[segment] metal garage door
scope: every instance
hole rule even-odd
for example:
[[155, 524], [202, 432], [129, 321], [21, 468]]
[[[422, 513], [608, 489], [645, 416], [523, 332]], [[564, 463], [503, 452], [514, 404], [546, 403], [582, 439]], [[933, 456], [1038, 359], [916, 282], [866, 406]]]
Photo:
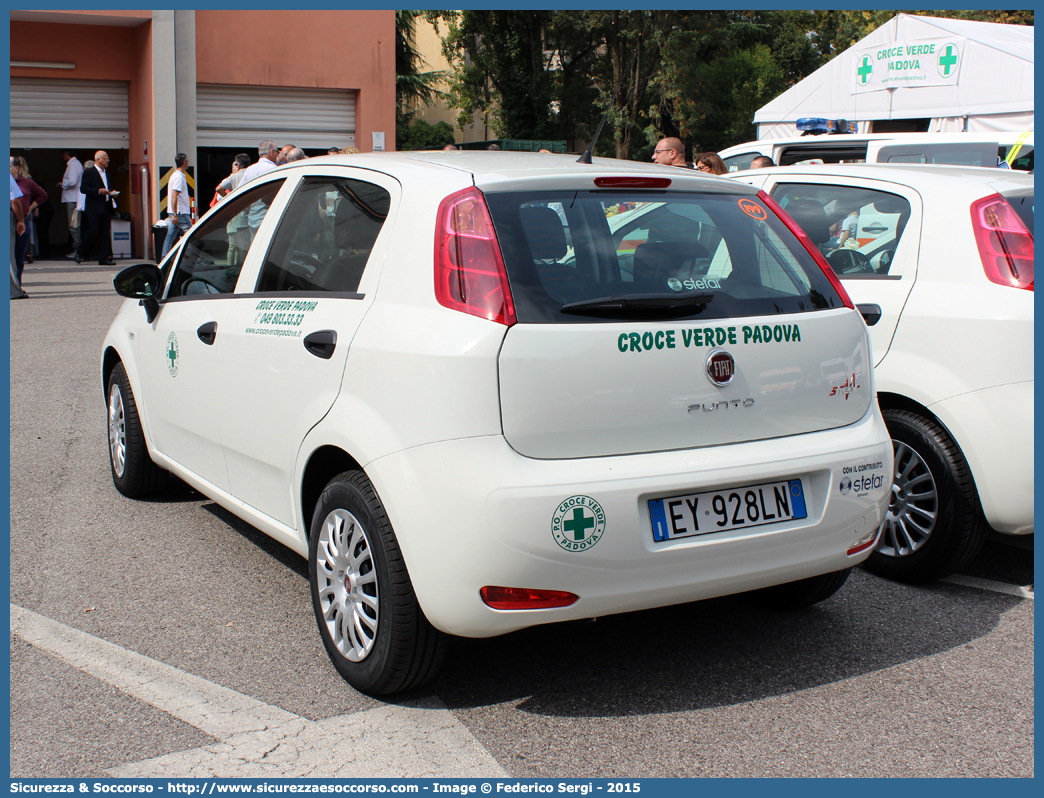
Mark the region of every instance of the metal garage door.
[[291, 143], [303, 148], [319, 148], [355, 146], [355, 91], [347, 90], [197, 84], [197, 147], [238, 147], [247, 151], [265, 139], [271, 138], [279, 145]]
[[128, 83], [121, 81], [98, 81], [10, 77], [11, 148], [28, 148], [129, 149], [129, 120]]

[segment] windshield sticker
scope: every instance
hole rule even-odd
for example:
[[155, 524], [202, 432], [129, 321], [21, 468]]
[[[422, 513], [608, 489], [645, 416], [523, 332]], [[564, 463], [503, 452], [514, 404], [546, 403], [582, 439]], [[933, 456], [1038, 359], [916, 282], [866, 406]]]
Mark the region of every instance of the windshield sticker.
[[700, 279], [687, 279], [683, 281], [673, 277], [667, 280], [667, 284], [670, 289], [677, 292], [681, 291], [685, 289], [692, 290], [713, 290], [722, 288], [720, 281], [712, 278]]
[[602, 538], [605, 526], [605, 514], [599, 503], [590, 497], [579, 495], [570, 497], [559, 504], [552, 517], [552, 534], [557, 544], [566, 551], [576, 552], [589, 550]]
[[767, 213], [763, 207], [748, 199], [740, 199], [738, 202], [740, 208], [744, 213], [753, 218], [760, 221], [767, 219]]
[[742, 343], [747, 344], [779, 342], [784, 343], [801, 342], [801, 336], [798, 325], [765, 325], [761, 326], [694, 328], [638, 332], [626, 332], [619, 334], [617, 343], [620, 353], [682, 348], [722, 346], [726, 344], [740, 344], [739, 332], [742, 332]]
[[172, 378], [177, 376], [180, 361], [177, 337], [175, 333], [171, 332], [168, 337], [165, 353], [166, 360], [168, 361], [167, 368]]
[[307, 314], [315, 310], [319, 301], [281, 300], [263, 300], [257, 303], [254, 325], [245, 329], [245, 333], [285, 337], [300, 338], [302, 333], [299, 329]]

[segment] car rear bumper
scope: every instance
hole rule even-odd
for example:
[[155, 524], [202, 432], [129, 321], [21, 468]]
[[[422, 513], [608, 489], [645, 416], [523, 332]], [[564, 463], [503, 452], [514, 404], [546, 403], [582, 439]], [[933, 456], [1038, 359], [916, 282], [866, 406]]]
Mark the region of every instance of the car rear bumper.
[[[420, 604], [435, 627], [452, 634], [482, 638], [538, 624], [626, 612], [742, 592], [852, 567], [871, 553], [872, 545], [850, 556], [854, 543], [876, 533], [889, 499], [892, 454], [891, 442], [875, 402], [859, 422], [836, 430], [735, 445], [627, 456], [562, 460], [536, 460], [516, 454], [501, 436], [462, 439], [421, 446], [375, 460], [366, 466], [394, 527]], [[730, 487], [750, 486], [791, 478], [801, 478], [809, 517], [782, 523], [655, 543], [647, 500]], [[582, 551], [566, 551], [556, 542], [551, 525], [562, 502], [577, 496], [594, 498], [604, 512], [604, 529], [597, 543]], [[570, 591], [580, 599], [570, 607], [516, 611], [493, 610], [482, 602], [478, 591], [485, 585]], [[845, 474], [880, 475], [867, 490], [855, 490]]]
[[972, 471], [985, 517], [993, 529], [1005, 534], [1031, 534], [1033, 530], [1034, 496], [1034, 380], [995, 387], [960, 395], [938, 403], [930, 408], [950, 431], [959, 445]]

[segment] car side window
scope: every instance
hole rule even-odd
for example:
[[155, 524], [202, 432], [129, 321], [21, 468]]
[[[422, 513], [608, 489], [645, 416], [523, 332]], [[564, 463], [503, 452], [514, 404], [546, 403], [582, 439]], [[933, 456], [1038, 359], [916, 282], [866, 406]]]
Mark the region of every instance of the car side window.
[[233, 292], [245, 259], [262, 220], [283, 183], [278, 179], [223, 201], [216, 212], [189, 233], [189, 237], [179, 257], [167, 294], [168, 299], [185, 296], [206, 296]]
[[256, 291], [262, 293], [295, 290], [351, 293], [357, 291], [365, 266], [389, 211], [391, 196], [385, 188], [357, 179], [326, 177], [310, 177], [302, 181], [279, 223], [260, 275]]
[[906, 198], [892, 193], [860, 187], [822, 184], [796, 184], [780, 183], [772, 190], [772, 196], [805, 232], [822, 253], [837, 275], [841, 277], [888, 277], [895, 254], [911, 215], [911, 206]]

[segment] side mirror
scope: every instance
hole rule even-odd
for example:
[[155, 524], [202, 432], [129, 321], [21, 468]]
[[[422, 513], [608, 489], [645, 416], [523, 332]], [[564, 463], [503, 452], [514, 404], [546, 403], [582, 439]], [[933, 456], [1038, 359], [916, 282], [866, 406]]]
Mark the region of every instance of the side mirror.
[[132, 299], [139, 299], [146, 312], [147, 322], [151, 323], [159, 311], [158, 299], [163, 289], [163, 280], [161, 272], [154, 264], [139, 264], [127, 268], [118, 273], [113, 280], [114, 288], [119, 295]]

